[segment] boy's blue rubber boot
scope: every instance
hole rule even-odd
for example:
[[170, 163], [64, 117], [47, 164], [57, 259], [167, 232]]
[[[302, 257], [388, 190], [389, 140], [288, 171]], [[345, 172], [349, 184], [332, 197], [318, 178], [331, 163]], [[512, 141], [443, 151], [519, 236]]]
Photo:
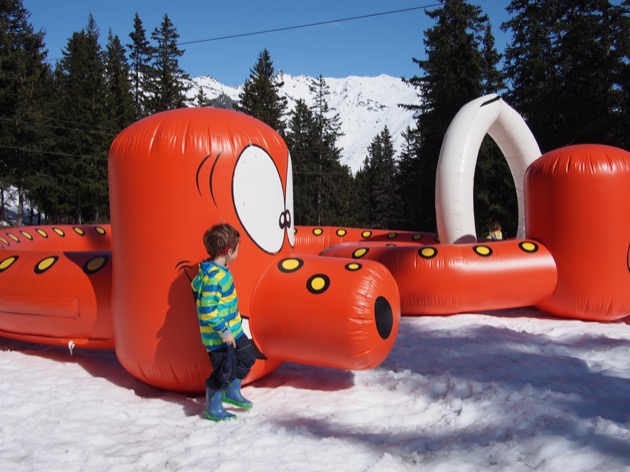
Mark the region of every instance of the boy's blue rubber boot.
[[242, 379], [233, 379], [223, 393], [223, 401], [230, 404], [246, 409], [251, 409], [254, 403], [244, 397], [243, 398], [241, 391], [241, 387]]
[[222, 402], [224, 392], [210, 389], [206, 389], [206, 403], [205, 418], [215, 422], [233, 419], [237, 416], [224, 410]]

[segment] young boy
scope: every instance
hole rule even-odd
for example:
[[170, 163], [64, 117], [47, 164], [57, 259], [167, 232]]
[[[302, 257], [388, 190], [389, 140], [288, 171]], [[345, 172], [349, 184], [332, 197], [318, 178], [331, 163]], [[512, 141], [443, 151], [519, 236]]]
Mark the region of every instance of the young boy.
[[241, 395], [241, 384], [255, 362], [255, 358], [251, 342], [243, 331], [234, 280], [226, 264], [237, 259], [240, 236], [237, 230], [229, 224], [217, 224], [205, 232], [203, 239], [205, 247], [210, 257], [199, 264], [199, 271], [191, 285], [196, 294], [196, 303], [202, 341], [209, 355], [213, 371], [205, 382], [206, 392], [206, 404], [205, 417], [213, 422], [236, 418], [237, 416], [224, 410], [222, 403], [226, 402], [248, 410], [254, 404]]

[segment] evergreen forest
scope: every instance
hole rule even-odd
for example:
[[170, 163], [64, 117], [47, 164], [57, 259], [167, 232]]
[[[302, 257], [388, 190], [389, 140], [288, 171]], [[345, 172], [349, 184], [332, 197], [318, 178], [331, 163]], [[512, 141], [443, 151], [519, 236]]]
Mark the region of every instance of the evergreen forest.
[[[341, 117], [329, 105], [329, 89], [321, 74], [311, 83], [312, 106], [300, 99], [291, 110], [278, 92], [282, 84], [269, 51], [264, 48], [255, 59], [238, 101], [210, 100], [201, 92], [189, 100], [191, 79], [178, 63], [183, 54], [176, 26], [165, 13], [160, 24], [148, 30], [137, 14], [131, 23], [128, 37], [120, 38], [109, 31], [105, 39], [91, 14], [84, 28], [69, 36], [61, 58], [52, 65], [47, 56], [44, 32], [33, 29], [21, 0], [0, 0], [0, 221], [5, 221], [6, 195], [10, 188], [18, 195], [17, 225], [103, 223], [109, 222], [107, 156], [110, 143], [121, 130], [147, 115], [175, 108], [199, 106], [230, 107], [266, 122], [284, 138], [293, 158], [295, 223], [299, 225], [326, 225], [435, 231], [435, 175], [442, 139], [451, 120], [462, 106], [483, 94], [498, 93], [523, 116], [536, 137], [543, 153], [566, 145], [598, 142], [630, 150], [630, 0], [612, 3], [607, 0], [512, 0], [507, 7], [510, 21], [494, 26], [481, 8], [464, 0], [439, 0], [439, 6], [424, 10], [433, 23], [418, 39], [417, 50], [422, 59], [410, 58], [417, 67], [417, 74], [403, 79], [417, 91], [417, 102], [399, 105], [414, 111], [414, 124], [404, 131], [404, 149], [395, 154], [390, 129], [385, 125], [365, 151], [363, 166], [355, 175], [340, 160]], [[484, 236], [491, 222], [499, 220], [508, 236], [513, 236], [517, 226], [516, 194], [508, 165], [494, 142], [486, 136], [476, 166], [474, 196], [478, 236]], [[496, 49], [492, 26], [510, 33], [512, 39], [501, 52]]]

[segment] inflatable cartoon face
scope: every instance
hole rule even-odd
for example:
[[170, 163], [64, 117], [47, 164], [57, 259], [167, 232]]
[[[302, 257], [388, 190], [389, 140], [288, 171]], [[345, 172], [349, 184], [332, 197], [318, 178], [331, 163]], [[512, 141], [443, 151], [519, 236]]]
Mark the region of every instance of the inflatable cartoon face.
[[[111, 145], [109, 164], [113, 263], [112, 310], [116, 332], [116, 352], [123, 366], [133, 375], [153, 385], [179, 390], [198, 390], [209, 373], [209, 361], [199, 338], [199, 329], [190, 284], [200, 261], [208, 257], [201, 239], [206, 229], [219, 222], [229, 223], [241, 233], [238, 259], [230, 264], [239, 297], [239, 310], [250, 318], [253, 341], [275, 360], [287, 360], [343, 368], [371, 368], [381, 362], [394, 344], [400, 313], [398, 287], [386, 268], [369, 261], [350, 271], [347, 261], [308, 255], [293, 258], [294, 235], [292, 169], [289, 151], [280, 136], [262, 122], [233, 111], [213, 109], [180, 109], [153, 115], [125, 129]], [[335, 342], [321, 327], [324, 319], [336, 327]]]
[[112, 310], [117, 332], [116, 349], [119, 358], [128, 371], [150, 383], [157, 384], [152, 379], [168, 379], [167, 370], [178, 371], [179, 388], [197, 390], [198, 379], [208, 375], [208, 361], [201, 344], [184, 340], [199, 340], [199, 334], [189, 280], [195, 275], [198, 262], [208, 257], [201, 236], [213, 223], [226, 222], [236, 227], [241, 234], [238, 260], [230, 266], [237, 281], [241, 311], [248, 315], [252, 288], [261, 273], [277, 254], [291, 250], [293, 213], [290, 157], [285, 144], [273, 130], [257, 120], [233, 111], [201, 108], [175, 110], [151, 116], [132, 125], [119, 135], [110, 148], [109, 170], [113, 252], [120, 251], [113, 268]]

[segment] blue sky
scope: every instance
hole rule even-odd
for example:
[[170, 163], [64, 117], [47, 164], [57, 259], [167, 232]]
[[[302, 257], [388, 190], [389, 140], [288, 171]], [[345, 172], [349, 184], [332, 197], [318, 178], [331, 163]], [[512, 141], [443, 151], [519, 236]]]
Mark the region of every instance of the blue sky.
[[[423, 9], [388, 14], [384, 13], [438, 4], [436, 0], [276, 0], [270, 1], [234, 0], [22, 0], [25, 7], [31, 14], [30, 21], [36, 31], [43, 28], [50, 59], [59, 59], [72, 33], [85, 27], [91, 12], [101, 32], [101, 43], [105, 45], [109, 28], [126, 44], [130, 43], [129, 34], [133, 28], [133, 16], [138, 13], [149, 36], [167, 14], [177, 29], [181, 43], [202, 41], [179, 46], [186, 51], [180, 61], [180, 66], [193, 77], [208, 75], [227, 85], [241, 85], [246, 79], [260, 52], [266, 48], [270, 53], [275, 69], [294, 75], [333, 77], [390, 75], [396, 77], [411, 77], [420, 73], [412, 58], [424, 58], [423, 32], [434, 25]], [[472, 0], [490, 16], [498, 50], [511, 38], [500, 31], [500, 24], [508, 19], [505, 9], [510, 0]], [[212, 39], [284, 28], [292, 28], [284, 31], [207, 41]], [[330, 21], [363, 16], [367, 18], [334, 22]], [[314, 23], [326, 23], [316, 26], [293, 28]]]

